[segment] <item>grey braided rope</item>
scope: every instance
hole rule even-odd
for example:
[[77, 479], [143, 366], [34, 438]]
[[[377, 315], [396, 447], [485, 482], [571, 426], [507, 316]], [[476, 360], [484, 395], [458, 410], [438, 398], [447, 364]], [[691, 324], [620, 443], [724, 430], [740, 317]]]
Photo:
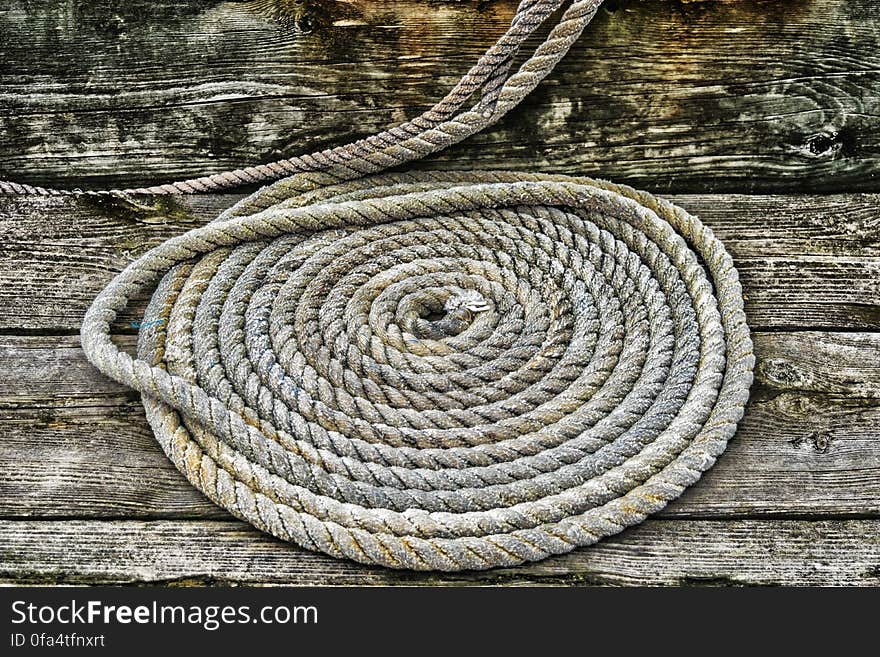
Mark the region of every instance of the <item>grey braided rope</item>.
[[[684, 210], [641, 191], [594, 180], [495, 172], [370, 174], [439, 150], [487, 126], [517, 103], [559, 60], [595, 12], [598, 2], [573, 2], [533, 56], [511, 76], [513, 56], [525, 40], [562, 2], [523, 1], [509, 32], [435, 110], [404, 126], [319, 157], [303, 158], [291, 175], [247, 197], [212, 222], [153, 248], [130, 265], [95, 299], [84, 320], [81, 339], [86, 355], [102, 372], [142, 393], [148, 419], [163, 449], [186, 477], [213, 501], [262, 530], [311, 550], [393, 568], [446, 571], [516, 565], [594, 543], [660, 510], [711, 467], [734, 433], [748, 397], [754, 361], [737, 271], [712, 232]], [[136, 359], [114, 346], [111, 324], [135, 294], [158, 284], [146, 313]], [[160, 188], [163, 194], [202, 188], [190, 184]], [[473, 109], [457, 113], [478, 90], [482, 95]]]

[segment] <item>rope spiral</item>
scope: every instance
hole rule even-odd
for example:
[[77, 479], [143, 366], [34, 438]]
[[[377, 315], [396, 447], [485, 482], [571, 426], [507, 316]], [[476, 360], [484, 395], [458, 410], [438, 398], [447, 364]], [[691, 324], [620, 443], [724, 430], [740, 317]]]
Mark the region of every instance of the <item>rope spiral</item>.
[[[585, 546], [640, 521], [676, 497], [712, 465], [733, 434], [747, 400], [754, 361], [737, 274], [730, 257], [708, 228], [680, 208], [642, 192], [594, 180], [492, 172], [398, 174], [334, 183], [322, 175], [295, 176], [267, 187], [209, 224], [161, 244], [131, 264], [100, 294], [84, 320], [82, 342], [89, 359], [110, 376], [142, 392], [150, 423], [166, 453], [191, 482], [212, 500], [262, 530], [312, 550], [391, 568], [452, 571], [514, 565]], [[119, 350], [110, 339], [110, 323], [131, 297], [160, 278], [140, 335], [137, 360]]]
[[[453, 145], [497, 121], [526, 96], [566, 53], [600, 6], [600, 0], [522, 0], [509, 29], [445, 98], [418, 118], [350, 145], [247, 169], [125, 192], [160, 194], [201, 192], [288, 176], [243, 199], [212, 222], [160, 244], [134, 261], [99, 294], [84, 318], [80, 337], [87, 358], [105, 374], [141, 392], [148, 419], [164, 451], [195, 487], [238, 517], [282, 539], [326, 554], [394, 568], [451, 571], [517, 565], [594, 543], [663, 508], [712, 465], [734, 433], [748, 397], [754, 361], [739, 279], [730, 257], [709, 229], [683, 210], [641, 191], [589, 179], [496, 172], [375, 174]], [[134, 358], [111, 340], [111, 324], [134, 296], [155, 285]], [[517, 55], [541, 25], [556, 20], [545, 39], [516, 70]], [[0, 192], [16, 194], [121, 193], [54, 190], [0, 182]]]

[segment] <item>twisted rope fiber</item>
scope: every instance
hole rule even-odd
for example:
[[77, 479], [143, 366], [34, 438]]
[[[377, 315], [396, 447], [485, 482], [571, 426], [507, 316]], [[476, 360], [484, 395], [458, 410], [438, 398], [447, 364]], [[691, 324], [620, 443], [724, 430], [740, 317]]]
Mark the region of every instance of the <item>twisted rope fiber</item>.
[[[573, 2], [532, 58], [511, 75], [513, 54], [499, 50], [474, 84], [463, 81], [461, 94], [481, 93], [475, 109], [457, 115], [459, 95], [413, 136], [365, 141], [342, 162], [289, 176], [251, 195], [210, 223], [156, 246], [127, 267], [95, 300], [82, 323], [82, 342], [86, 355], [102, 372], [142, 393], [148, 419], [165, 453], [199, 490], [237, 516], [284, 540], [331, 555], [394, 568], [449, 571], [517, 565], [594, 543], [660, 510], [711, 467], [734, 433], [748, 397], [754, 362], [737, 271], [713, 233], [681, 208], [632, 188], [584, 178], [493, 172], [369, 174], [449, 145], [517, 100], [558, 61], [595, 12], [598, 2]], [[111, 341], [111, 323], [136, 294], [155, 285], [134, 359]], [[563, 3], [525, 0], [508, 34], [533, 30]]]
[[[457, 143], [496, 123], [532, 91], [568, 51], [597, 12], [603, 0], [573, 0], [545, 39], [514, 74], [510, 73], [514, 60], [530, 36], [565, 4], [567, 0], [522, 0], [507, 31], [477, 62], [448, 94], [431, 108], [416, 118], [361, 140], [319, 152], [188, 180], [140, 188], [102, 190], [54, 189], [0, 180], [0, 193], [7, 195], [48, 195], [189, 194], [219, 191], [244, 185], [261, 183], [303, 172], [331, 172], [340, 179], [351, 179], [378, 172], [423, 158]], [[467, 106], [475, 97], [476, 101], [472, 107]]]

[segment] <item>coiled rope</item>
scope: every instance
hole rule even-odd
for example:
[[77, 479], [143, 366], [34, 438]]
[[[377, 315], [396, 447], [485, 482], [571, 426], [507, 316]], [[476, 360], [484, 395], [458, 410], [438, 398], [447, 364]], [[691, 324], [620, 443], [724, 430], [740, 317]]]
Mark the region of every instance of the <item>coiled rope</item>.
[[[438, 107], [412, 122], [348, 147], [278, 164], [294, 174], [247, 197], [210, 224], [169, 240], [135, 260], [96, 298], [81, 327], [84, 352], [103, 373], [141, 392], [149, 421], [166, 454], [196, 487], [233, 514], [282, 539], [334, 556], [396, 568], [450, 571], [516, 565], [596, 542], [664, 507], [712, 465], [733, 435], [747, 400], [754, 362], [738, 276], [730, 257], [709, 229], [682, 209], [641, 191], [589, 179], [490, 172], [369, 174], [432, 153], [481, 129], [509, 110], [554, 67], [596, 11], [599, 1], [574, 1], [530, 59], [511, 75], [514, 56], [527, 37], [564, 3], [525, 0], [507, 33]], [[156, 284], [134, 359], [111, 341], [111, 323], [134, 295]], [[226, 176], [144, 190], [158, 193], [201, 191], [227, 185]], [[478, 92], [474, 108], [459, 111]]]

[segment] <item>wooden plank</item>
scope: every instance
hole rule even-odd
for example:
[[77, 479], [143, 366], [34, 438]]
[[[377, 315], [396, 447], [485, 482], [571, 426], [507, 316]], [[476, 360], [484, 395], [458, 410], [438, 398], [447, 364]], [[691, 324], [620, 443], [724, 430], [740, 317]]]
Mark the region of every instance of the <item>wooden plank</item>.
[[588, 548], [521, 567], [459, 574], [426, 574], [371, 568], [305, 551], [266, 536], [236, 521], [143, 522], [135, 521], [0, 521], [0, 584], [148, 584], [227, 585], [233, 584], [316, 585], [536, 585], [852, 585], [875, 586], [880, 584], [880, 520], [827, 521], [690, 521], [652, 520]]
[[[820, 196], [687, 195], [671, 197], [712, 227], [730, 250], [741, 273], [745, 290], [747, 314], [752, 328], [845, 328], [875, 330], [880, 324], [880, 194]], [[0, 249], [0, 332], [77, 332], [83, 315], [95, 295], [133, 258], [167, 238], [208, 221], [239, 197], [230, 195], [142, 199], [0, 197], [0, 232], [4, 237]], [[120, 321], [120, 330], [141, 317], [142, 303]]]
[[[519, 1], [432, 3], [428, 10], [422, 0], [309, 3], [305, 15], [287, 16], [280, 5], [304, 7], [302, 3], [201, 0], [132, 0], [127, 3], [8, 0], [0, 11], [0, 178], [40, 184], [99, 186], [138, 185], [195, 176], [337, 145], [394, 124], [430, 106], [505, 29]], [[548, 82], [496, 128], [423, 165], [448, 168], [499, 167], [599, 175], [655, 191], [880, 191], [880, 29], [874, 0], [690, 2], [610, 1]]]
[[[756, 333], [757, 380], [745, 418], [728, 450], [709, 473], [661, 514], [669, 518], [798, 517], [880, 517], [880, 333], [813, 333]], [[200, 495], [178, 474], [156, 445], [135, 394], [105, 379], [86, 362], [74, 337], [0, 337], [0, 475], [0, 517], [177, 518], [222, 518], [226, 514]], [[132, 347], [133, 337], [122, 341]]]

